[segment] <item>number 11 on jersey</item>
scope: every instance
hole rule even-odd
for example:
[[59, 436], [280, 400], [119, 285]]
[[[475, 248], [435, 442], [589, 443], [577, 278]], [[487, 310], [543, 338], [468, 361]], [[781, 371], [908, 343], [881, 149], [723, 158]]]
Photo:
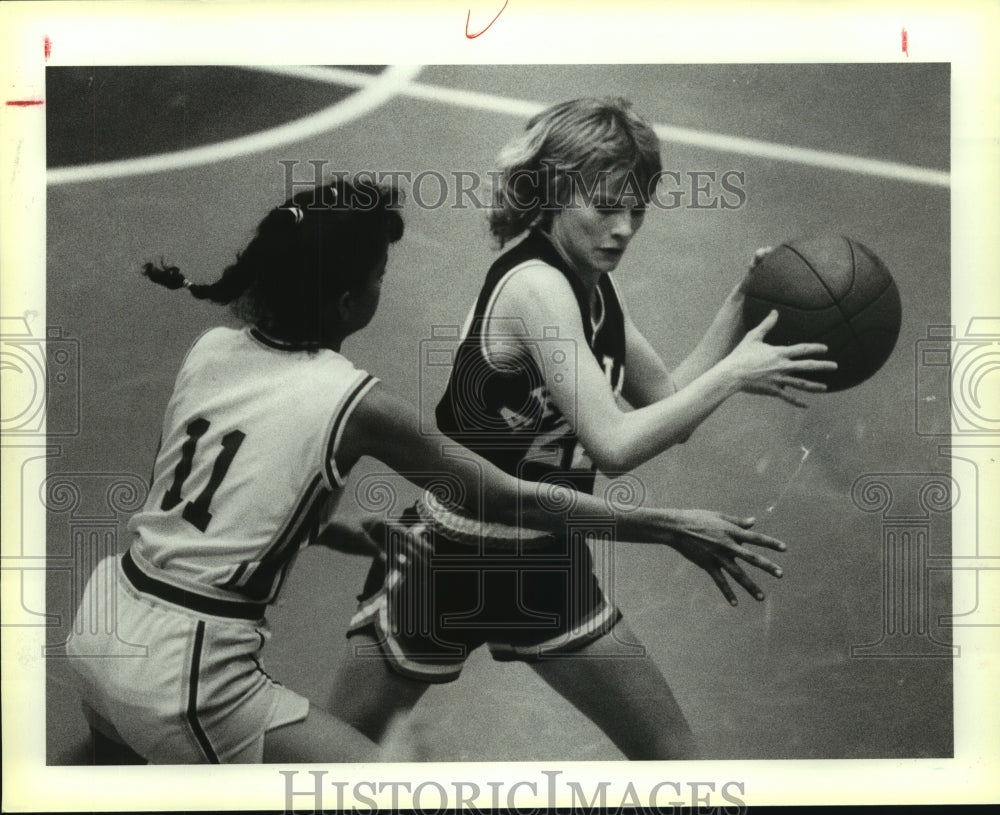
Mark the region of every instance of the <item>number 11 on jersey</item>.
[[[205, 532], [212, 518], [209, 507], [213, 497], [224, 478], [245, 437], [241, 430], [233, 430], [225, 435], [221, 441], [222, 450], [217, 455], [207, 484], [200, 494], [192, 501], [187, 503], [181, 516], [200, 531]], [[182, 502], [181, 487], [190, 474], [199, 440], [206, 433], [210, 426], [210, 421], [199, 417], [188, 424], [186, 431], [188, 437], [181, 449], [181, 458], [174, 472], [174, 478], [171, 487], [164, 495], [161, 505], [162, 510], [169, 511]]]

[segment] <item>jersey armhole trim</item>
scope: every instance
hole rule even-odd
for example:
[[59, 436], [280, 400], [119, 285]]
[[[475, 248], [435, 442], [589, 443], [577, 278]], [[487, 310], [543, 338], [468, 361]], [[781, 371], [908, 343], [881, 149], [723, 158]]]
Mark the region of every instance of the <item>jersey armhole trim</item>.
[[362, 399], [373, 386], [380, 380], [367, 372], [360, 371], [358, 380], [350, 390], [334, 413], [324, 450], [324, 475], [328, 486], [332, 489], [339, 489], [343, 487], [346, 481], [346, 474], [341, 474], [336, 464], [335, 455], [348, 419]]
[[[481, 319], [483, 329], [479, 334], [479, 345], [481, 356], [491, 369], [499, 373], [510, 373], [510, 367], [498, 364], [494, 360], [488, 349], [488, 328], [496, 302], [510, 278], [517, 273], [533, 267], [541, 267], [560, 271], [555, 267], [540, 258], [530, 258], [514, 266], [505, 273], [496, 284], [485, 305]], [[527, 331], [525, 327], [525, 337], [527, 337]]]
[[[621, 295], [621, 292], [612, 275], [608, 274], [606, 278], [617, 302], [618, 308], [622, 315], [624, 321], [628, 323], [629, 317], [629, 313], [625, 302]], [[607, 305], [605, 302], [605, 316], [607, 313]]]

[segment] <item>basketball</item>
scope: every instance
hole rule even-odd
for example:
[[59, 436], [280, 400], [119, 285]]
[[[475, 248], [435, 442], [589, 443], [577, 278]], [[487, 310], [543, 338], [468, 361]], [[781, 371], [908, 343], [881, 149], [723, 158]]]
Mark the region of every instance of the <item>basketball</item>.
[[758, 325], [773, 308], [780, 312], [777, 323], [764, 340], [777, 346], [816, 341], [827, 345], [829, 352], [821, 358], [837, 361], [838, 370], [811, 375], [815, 380], [825, 383], [829, 392], [849, 389], [872, 377], [889, 358], [897, 341], [901, 323], [901, 303], [898, 289], [885, 264], [868, 247], [849, 237], [831, 235], [793, 240], [781, 244], [762, 258], [749, 273], [745, 288], [744, 316], [748, 328]]

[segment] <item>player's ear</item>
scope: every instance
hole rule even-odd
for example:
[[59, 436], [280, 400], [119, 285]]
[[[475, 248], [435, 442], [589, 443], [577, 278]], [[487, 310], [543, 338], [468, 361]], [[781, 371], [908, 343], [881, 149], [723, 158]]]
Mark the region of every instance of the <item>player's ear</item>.
[[337, 299], [338, 316], [342, 324], [348, 322], [351, 316], [352, 310], [352, 296], [349, 290], [345, 290]]

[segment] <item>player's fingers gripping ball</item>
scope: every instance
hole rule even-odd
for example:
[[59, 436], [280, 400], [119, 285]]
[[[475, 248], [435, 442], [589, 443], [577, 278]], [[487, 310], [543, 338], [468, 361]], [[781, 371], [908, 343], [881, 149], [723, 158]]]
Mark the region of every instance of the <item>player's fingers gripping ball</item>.
[[812, 373], [809, 377], [824, 383], [831, 392], [853, 387], [873, 376], [889, 359], [898, 338], [902, 317], [899, 291], [887, 267], [871, 249], [849, 237], [828, 235], [787, 241], [755, 260], [743, 285], [745, 322], [750, 327], [760, 324], [774, 308], [780, 314], [776, 324], [766, 335], [766, 341], [777, 346], [808, 342], [824, 343], [829, 351], [823, 358], [838, 362], [837, 370]]

